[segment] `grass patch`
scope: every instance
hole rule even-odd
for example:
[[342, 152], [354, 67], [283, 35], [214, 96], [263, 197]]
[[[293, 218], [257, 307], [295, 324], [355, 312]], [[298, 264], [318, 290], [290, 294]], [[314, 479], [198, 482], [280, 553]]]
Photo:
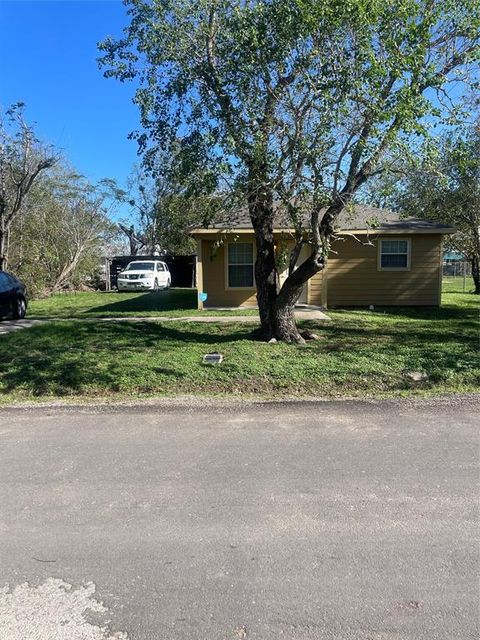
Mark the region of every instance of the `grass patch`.
[[[133, 317], [137, 316], [154, 317], [177, 317], [201, 315], [218, 316], [232, 315], [232, 311], [206, 310], [202, 312], [197, 310], [197, 291], [193, 289], [185, 289], [178, 288], [156, 292], [142, 292], [138, 293], [124, 292], [77, 292], [53, 295], [44, 299], [31, 300], [29, 305], [28, 318], [58, 319], [79, 318]], [[463, 277], [444, 277], [443, 284], [443, 291], [449, 293], [463, 293]], [[235, 315], [257, 315], [258, 311], [250, 309], [234, 310]], [[468, 278], [466, 282], [466, 292], [473, 290], [473, 278]]]
[[[354, 396], [477, 391], [480, 380], [478, 361], [478, 297], [466, 294], [445, 294], [443, 309], [404, 308], [330, 312], [333, 322], [315, 327], [321, 338], [302, 347], [291, 345], [258, 343], [250, 339], [251, 326], [245, 325], [196, 324], [176, 322], [162, 323], [107, 323], [77, 322], [48, 323], [3, 336], [0, 341], [0, 402], [63, 397], [138, 397], [156, 395], [197, 394], [258, 394], [271, 397], [290, 395]], [[429, 373], [429, 380], [417, 387], [405, 379], [404, 371], [419, 370]], [[201, 363], [202, 356], [209, 351], [220, 351], [226, 358], [220, 366], [206, 366]]]
[[[152, 292], [141, 292], [137, 293], [127, 292], [77, 292], [53, 295], [47, 298], [29, 301], [28, 318], [50, 318], [55, 319], [105, 317], [129, 317], [140, 316], [167, 317], [192, 316], [201, 314], [219, 316], [231, 314], [231, 311], [197, 311], [197, 291], [193, 289], [185, 289], [178, 288]], [[235, 315], [256, 315], [258, 311], [245, 309], [239, 311], [235, 310]]]
[[447, 293], [470, 293], [474, 291], [474, 282], [472, 276], [467, 276], [464, 280], [464, 276], [444, 276], [442, 280], [442, 292]]

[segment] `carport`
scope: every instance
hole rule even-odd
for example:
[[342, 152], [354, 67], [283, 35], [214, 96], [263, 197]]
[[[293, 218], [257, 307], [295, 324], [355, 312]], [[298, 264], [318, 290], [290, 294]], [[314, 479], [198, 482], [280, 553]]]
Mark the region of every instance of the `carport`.
[[119, 273], [126, 268], [129, 263], [136, 260], [161, 260], [168, 265], [172, 278], [171, 287], [191, 288], [195, 288], [196, 268], [196, 255], [154, 254], [156, 255], [126, 255], [110, 257], [105, 258], [106, 291], [110, 291], [117, 288], [117, 278]]

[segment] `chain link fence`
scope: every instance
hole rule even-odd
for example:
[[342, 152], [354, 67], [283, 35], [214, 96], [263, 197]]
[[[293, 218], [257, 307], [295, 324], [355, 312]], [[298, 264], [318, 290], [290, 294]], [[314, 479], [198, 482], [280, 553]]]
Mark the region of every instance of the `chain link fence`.
[[450, 259], [449, 257], [443, 259], [443, 288], [444, 290], [469, 292], [473, 285], [471, 266], [471, 263], [461, 256]]

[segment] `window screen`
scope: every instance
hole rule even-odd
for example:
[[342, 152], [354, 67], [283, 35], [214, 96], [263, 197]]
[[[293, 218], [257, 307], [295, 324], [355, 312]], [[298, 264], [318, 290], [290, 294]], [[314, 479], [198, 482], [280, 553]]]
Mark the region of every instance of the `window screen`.
[[408, 269], [408, 240], [381, 240], [381, 262], [380, 264], [381, 268], [404, 269]]
[[228, 287], [253, 287], [254, 283], [253, 270], [254, 263], [253, 256], [253, 243], [232, 243], [228, 245]]

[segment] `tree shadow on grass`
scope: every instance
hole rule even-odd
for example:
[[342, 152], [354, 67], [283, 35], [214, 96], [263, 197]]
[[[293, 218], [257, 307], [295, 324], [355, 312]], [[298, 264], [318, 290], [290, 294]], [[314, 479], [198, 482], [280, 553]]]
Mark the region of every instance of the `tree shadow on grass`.
[[[332, 323], [319, 325], [310, 321], [299, 323], [304, 327], [311, 326], [321, 339], [308, 344], [305, 351], [294, 346], [276, 345], [262, 345], [252, 340], [252, 327], [247, 325], [144, 322], [65, 321], [40, 325], [5, 336], [0, 340], [0, 388], [3, 393], [22, 392], [27, 395], [57, 395], [94, 394], [97, 389], [104, 393], [124, 391], [157, 391], [161, 388], [179, 389], [182, 379], [188, 377], [193, 388], [197, 385], [195, 363], [200, 364], [203, 353], [229, 348], [232, 354], [236, 343], [244, 342], [252, 345], [237, 345], [241, 356], [236, 366], [241, 375], [243, 358], [254, 359], [259, 348], [267, 364], [281, 357], [285, 363], [285, 376], [289, 375], [289, 366], [300, 368], [303, 355], [318, 358], [319, 368], [325, 356], [332, 357], [333, 366], [346, 362], [353, 377], [358, 376], [362, 362], [370, 372], [388, 377], [406, 367], [422, 368], [428, 372], [436, 370], [439, 378], [460, 375], [471, 381], [478, 371], [478, 359], [473, 316], [467, 312], [451, 314], [451, 310], [436, 311], [435, 321], [409, 322], [409, 315], [398, 314], [396, 309], [393, 322], [366, 322], [362, 319], [335, 317]], [[367, 361], [375, 359], [379, 361], [371, 366]], [[270, 375], [262, 370], [259, 375], [264, 377]], [[209, 384], [215, 383], [213, 376]]]
[[353, 312], [364, 313], [371, 313], [372, 318], [385, 314], [385, 315], [406, 320], [445, 321], [453, 320], [473, 322], [478, 322], [479, 309], [474, 307], [476, 300], [472, 300], [472, 305], [467, 307], [452, 305], [447, 305], [440, 307], [384, 307], [376, 306], [374, 311], [370, 312], [367, 308], [361, 308], [357, 307], [332, 309], [335, 316], [339, 317], [350, 314]]
[[135, 294], [130, 298], [120, 300], [117, 302], [91, 308], [83, 313], [87, 316], [100, 316], [104, 315], [121, 316], [124, 314], [136, 313], [140, 315], [147, 312], [155, 312], [178, 311], [180, 315], [185, 312], [197, 308], [196, 290], [188, 289], [169, 289], [156, 292], [149, 292], [142, 295]]
[[[121, 320], [122, 322], [109, 324], [105, 323], [108, 327], [114, 327], [116, 335], [120, 337], [131, 337], [134, 341], [134, 346], [139, 344], [137, 340], [140, 339], [146, 342], [148, 346], [154, 346], [169, 349], [173, 345], [181, 343], [204, 344], [209, 345], [235, 342], [252, 339], [252, 327], [248, 325], [237, 325], [222, 323], [201, 323], [185, 322], [181, 323], [167, 322], [130, 322]], [[100, 323], [92, 325], [98, 330]]]
[[[313, 347], [320, 354], [347, 354], [351, 357], [365, 358], [370, 354], [372, 358], [384, 359], [387, 367], [391, 362], [405, 363], [405, 368], [421, 369], [430, 372], [435, 371], [439, 379], [464, 373], [476, 379], [480, 376], [477, 347], [478, 337], [478, 322], [472, 320], [468, 313], [464, 313], [460, 316], [448, 312], [430, 322], [428, 317], [424, 323], [410, 323], [411, 313], [400, 316], [398, 323], [389, 322], [384, 325], [359, 323], [353, 321], [325, 324], [320, 330], [322, 338]], [[319, 332], [312, 323], [304, 323], [310, 329]]]
[[[175, 379], [182, 379], [182, 373], [175, 368], [175, 361], [179, 362], [181, 357], [176, 351], [185, 352], [185, 345], [203, 345], [206, 352], [224, 344], [250, 339], [249, 327], [237, 327], [233, 330], [225, 326], [218, 327], [218, 333], [208, 332], [208, 327], [202, 326], [197, 332], [190, 325], [181, 329], [173, 326], [148, 322], [122, 323], [63, 322], [41, 325], [6, 336], [0, 342], [0, 387], [4, 394], [22, 390], [31, 395], [68, 395], [81, 394], [96, 389], [114, 392], [120, 391], [124, 381], [131, 373], [132, 387], [141, 389], [151, 376], [156, 374]], [[165, 356], [165, 363], [150, 361], [143, 366], [137, 362], [144, 352]]]

